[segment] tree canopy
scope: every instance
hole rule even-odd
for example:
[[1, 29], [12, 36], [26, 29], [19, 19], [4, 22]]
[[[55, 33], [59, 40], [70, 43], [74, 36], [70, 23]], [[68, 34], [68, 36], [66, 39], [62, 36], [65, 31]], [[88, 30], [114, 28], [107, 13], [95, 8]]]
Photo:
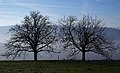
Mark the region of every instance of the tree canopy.
[[107, 36], [106, 35], [104, 31], [105, 29], [103, 25], [104, 25], [103, 20], [95, 18], [91, 17], [93, 16], [85, 15], [87, 16], [83, 16], [79, 21], [75, 16], [70, 16], [62, 18], [60, 22], [61, 27], [61, 31], [62, 39], [61, 37], [63, 44], [64, 42], [64, 48], [69, 49], [71, 49], [71, 51], [69, 55], [70, 56], [76, 55], [77, 54], [81, 52], [82, 52], [82, 60], [85, 61], [85, 53], [88, 52], [92, 52], [100, 54], [104, 56], [109, 59], [110, 59], [110, 55], [115, 49], [116, 51], [116, 46], [115, 46], [113, 41]]
[[55, 41], [55, 27], [49, 20], [47, 16], [44, 16], [37, 11], [32, 11], [34, 12], [31, 12], [29, 16], [25, 16], [24, 19], [21, 23], [22, 24], [18, 24], [14, 26], [10, 29], [11, 35], [12, 33], [11, 38], [6, 45], [7, 46], [7, 50], [5, 54], [3, 55], [8, 57], [13, 56], [13, 58], [17, 57], [24, 53], [29, 52], [33, 52], [34, 54], [34, 60], [37, 60], [37, 53], [43, 51], [52, 52], [54, 51], [54, 47], [53, 49], [52, 45]]

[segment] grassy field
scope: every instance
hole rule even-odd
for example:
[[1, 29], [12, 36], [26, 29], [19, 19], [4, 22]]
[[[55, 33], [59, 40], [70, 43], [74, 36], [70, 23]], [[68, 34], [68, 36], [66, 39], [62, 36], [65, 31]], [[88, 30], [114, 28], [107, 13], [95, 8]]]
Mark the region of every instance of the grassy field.
[[85, 62], [77, 61], [36, 61], [38, 62], [30, 61], [0, 61], [0, 73], [120, 73], [120, 61], [89, 61]]

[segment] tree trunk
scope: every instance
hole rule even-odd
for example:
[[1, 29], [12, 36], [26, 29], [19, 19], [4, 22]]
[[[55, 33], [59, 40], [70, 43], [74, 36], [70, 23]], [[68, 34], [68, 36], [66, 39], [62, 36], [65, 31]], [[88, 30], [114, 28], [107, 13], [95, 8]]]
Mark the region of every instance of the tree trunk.
[[85, 61], [85, 51], [82, 51], [82, 61]]
[[37, 53], [38, 52], [34, 51], [34, 61], [37, 61]]

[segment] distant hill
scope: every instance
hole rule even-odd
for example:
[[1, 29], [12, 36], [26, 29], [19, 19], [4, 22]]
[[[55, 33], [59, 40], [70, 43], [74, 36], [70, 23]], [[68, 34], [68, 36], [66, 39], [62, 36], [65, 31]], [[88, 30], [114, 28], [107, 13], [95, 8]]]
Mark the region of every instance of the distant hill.
[[[10, 28], [13, 26], [0, 26], [0, 54], [1, 54], [6, 50], [4, 49], [5, 47], [3, 43], [5, 43], [10, 37], [10, 33], [8, 33]], [[46, 60], [50, 60], [48, 59], [52, 60], [55, 59], [53, 60], [57, 60], [59, 56], [59, 59], [64, 60], [62, 59], [67, 59], [67, 53], [69, 52], [65, 53], [64, 51], [60, 54], [53, 54], [53, 56], [48, 55], [50, 54], [46, 55], [47, 54], [43, 52], [39, 54], [38, 58], [41, 59]], [[105, 31], [108, 37], [111, 37], [115, 42], [120, 44], [120, 29], [110, 28], [106, 27]], [[103, 59], [105, 58], [100, 55], [92, 53], [87, 53], [86, 55], [86, 59], [92, 60], [96, 60]], [[33, 55], [32, 54], [34, 53], [29, 53], [31, 54], [26, 54], [26, 58], [25, 59], [23, 55], [20, 59], [19, 57], [18, 60], [23, 60], [24, 59], [29, 60], [33, 59]], [[118, 49], [116, 53], [113, 55], [113, 59], [119, 59], [120, 61], [120, 49]], [[72, 58], [75, 59], [81, 59], [81, 55], [80, 54], [74, 57]], [[0, 57], [0, 60], [3, 60], [7, 58]]]
[[106, 27], [105, 31], [107, 35], [108, 36], [112, 38], [114, 40], [120, 40], [120, 29], [110, 28]]
[[10, 37], [9, 29], [13, 26], [0, 26], [0, 42], [6, 42]]

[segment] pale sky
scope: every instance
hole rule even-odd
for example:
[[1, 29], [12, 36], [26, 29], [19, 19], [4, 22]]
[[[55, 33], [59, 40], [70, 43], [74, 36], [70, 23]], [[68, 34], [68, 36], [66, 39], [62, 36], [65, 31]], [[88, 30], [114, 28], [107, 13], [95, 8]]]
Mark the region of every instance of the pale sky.
[[88, 14], [92, 16], [97, 16], [97, 18], [102, 18], [106, 24], [106, 26], [113, 27], [120, 27], [120, 0], [0, 0], [0, 26], [14, 25], [21, 22], [25, 15], [29, 15], [30, 11], [37, 11], [37, 10], [41, 12], [41, 14], [49, 16], [51, 21], [56, 22], [62, 17], [65, 15], [66, 16], [70, 15], [74, 15], [80, 18], [83, 14]]

